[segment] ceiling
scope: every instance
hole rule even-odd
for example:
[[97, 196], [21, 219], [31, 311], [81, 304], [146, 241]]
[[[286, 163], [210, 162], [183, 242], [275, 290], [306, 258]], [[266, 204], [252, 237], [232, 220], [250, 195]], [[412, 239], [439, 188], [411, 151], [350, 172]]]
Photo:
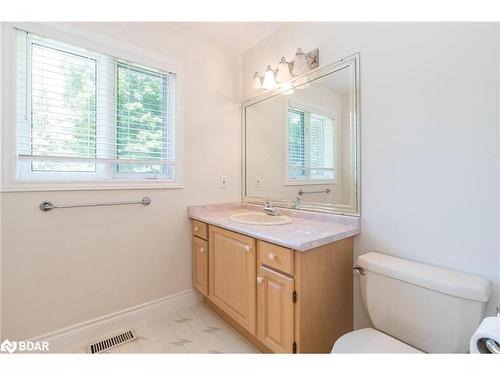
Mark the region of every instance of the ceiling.
[[271, 34], [283, 24], [282, 22], [183, 22], [176, 25], [196, 33], [205, 35], [205, 36], [222, 44], [235, 49], [241, 52], [245, 51], [252, 47]]

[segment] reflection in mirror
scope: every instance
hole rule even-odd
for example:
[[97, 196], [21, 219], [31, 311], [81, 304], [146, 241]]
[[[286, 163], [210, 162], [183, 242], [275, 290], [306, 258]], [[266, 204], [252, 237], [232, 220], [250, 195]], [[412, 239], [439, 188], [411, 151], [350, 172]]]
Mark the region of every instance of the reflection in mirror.
[[245, 146], [244, 174], [245, 180], [244, 201], [270, 200], [306, 209], [357, 214], [358, 210], [357, 185], [357, 127], [356, 58], [338, 65], [322, 69], [300, 86], [283, 94], [275, 94], [263, 100], [245, 106], [244, 116]]

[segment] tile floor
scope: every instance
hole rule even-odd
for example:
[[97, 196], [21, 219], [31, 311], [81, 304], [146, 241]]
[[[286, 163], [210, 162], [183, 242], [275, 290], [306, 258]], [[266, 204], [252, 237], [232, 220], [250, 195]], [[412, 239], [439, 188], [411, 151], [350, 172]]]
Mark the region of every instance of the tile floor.
[[[130, 342], [108, 351], [105, 353], [238, 353], [259, 353], [257, 349], [237, 333], [214, 312], [206, 306], [202, 301], [195, 305], [167, 313], [157, 318], [143, 322], [133, 327], [138, 335], [138, 339]], [[70, 353], [86, 353], [86, 346], [82, 344], [70, 349]]]

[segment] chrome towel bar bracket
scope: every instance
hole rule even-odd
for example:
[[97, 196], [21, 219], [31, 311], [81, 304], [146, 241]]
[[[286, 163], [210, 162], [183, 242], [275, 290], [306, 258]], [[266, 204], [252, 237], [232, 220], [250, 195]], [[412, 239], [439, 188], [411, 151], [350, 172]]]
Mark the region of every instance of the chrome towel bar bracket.
[[64, 205], [56, 205], [49, 201], [45, 201], [41, 202], [39, 206], [40, 210], [44, 212], [49, 211], [55, 209], [69, 208], [92, 207], [109, 206], [132, 205], [136, 205], [141, 204], [146, 206], [151, 203], [151, 199], [147, 196], [142, 198], [142, 200], [138, 201], [132, 201], [112, 202], [96, 203], [78, 204], [70, 205], [72, 204]]

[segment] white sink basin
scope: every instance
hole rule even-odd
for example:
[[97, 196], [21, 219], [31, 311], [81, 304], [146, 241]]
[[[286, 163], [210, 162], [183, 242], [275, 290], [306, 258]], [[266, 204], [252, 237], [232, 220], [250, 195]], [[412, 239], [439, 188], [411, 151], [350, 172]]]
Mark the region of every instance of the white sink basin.
[[229, 217], [231, 220], [239, 223], [255, 225], [280, 225], [292, 223], [292, 219], [290, 217], [282, 215], [278, 216], [274, 216], [268, 215], [264, 213], [258, 212], [253, 212], [249, 213], [240, 213], [234, 214]]

